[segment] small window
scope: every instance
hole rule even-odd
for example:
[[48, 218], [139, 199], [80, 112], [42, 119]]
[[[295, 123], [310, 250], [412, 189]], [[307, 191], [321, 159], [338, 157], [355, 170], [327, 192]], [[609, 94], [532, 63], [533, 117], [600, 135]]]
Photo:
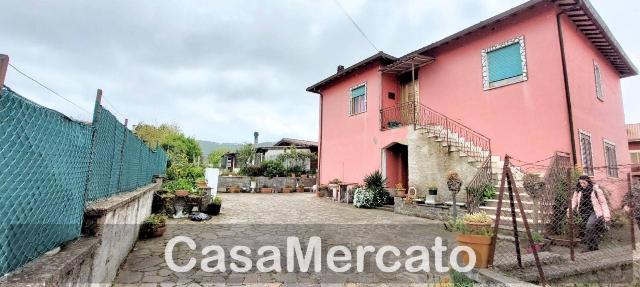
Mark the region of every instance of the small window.
[[606, 141], [604, 142], [605, 154], [605, 163], [607, 167], [607, 176], [617, 178], [618, 176], [618, 171], [616, 155], [616, 151], [615, 144], [614, 144], [610, 142]]
[[640, 164], [640, 151], [632, 151], [631, 154], [631, 163], [634, 164]]
[[580, 131], [580, 142], [581, 152], [582, 166], [584, 170], [584, 173], [590, 176], [594, 175], [593, 161], [592, 150], [591, 139], [591, 135], [585, 132]]
[[594, 74], [595, 80], [596, 96], [598, 100], [604, 101], [604, 96], [602, 86], [602, 81], [600, 68], [598, 64], [594, 62]]
[[522, 36], [486, 49], [482, 50], [483, 80], [483, 84], [484, 90], [486, 90], [527, 80], [527, 73], [524, 40]]
[[361, 113], [366, 112], [366, 86], [367, 85], [363, 84], [358, 86], [351, 89], [350, 91], [349, 110], [349, 115], [353, 115]]
[[389, 92], [388, 95], [388, 99], [395, 100], [396, 98], [396, 94], [392, 92]]

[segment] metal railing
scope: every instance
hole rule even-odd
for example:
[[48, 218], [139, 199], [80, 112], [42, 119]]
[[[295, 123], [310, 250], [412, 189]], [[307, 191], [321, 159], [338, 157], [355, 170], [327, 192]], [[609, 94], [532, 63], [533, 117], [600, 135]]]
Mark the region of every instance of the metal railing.
[[415, 129], [425, 129], [428, 134], [434, 136], [445, 142], [450, 151], [457, 150], [478, 161], [483, 161], [490, 157], [491, 153], [491, 144], [489, 138], [458, 122], [432, 109], [420, 104], [415, 123]]
[[415, 123], [416, 115], [415, 103], [411, 102], [407, 102], [395, 106], [384, 108], [380, 110], [381, 116], [381, 130], [386, 130], [414, 124]]
[[467, 193], [466, 202], [466, 207], [469, 212], [476, 212], [479, 210], [479, 206], [483, 203], [484, 193], [485, 189], [489, 186], [494, 184], [492, 172], [491, 158], [489, 155], [482, 164], [474, 176], [465, 189]]

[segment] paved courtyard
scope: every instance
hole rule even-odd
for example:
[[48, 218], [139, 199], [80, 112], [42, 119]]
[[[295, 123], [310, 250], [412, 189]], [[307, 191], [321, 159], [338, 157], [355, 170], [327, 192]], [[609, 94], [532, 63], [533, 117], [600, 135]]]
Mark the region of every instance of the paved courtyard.
[[[325, 244], [361, 245], [367, 243], [376, 246], [380, 244], [393, 244], [398, 247], [414, 245], [418, 243], [432, 244], [434, 236], [442, 236], [444, 240], [452, 240], [453, 235], [443, 229], [442, 224], [435, 221], [400, 215], [380, 210], [357, 209], [350, 205], [336, 203], [324, 198], [317, 198], [312, 193], [298, 194], [242, 194], [221, 194], [223, 205], [221, 214], [205, 222], [194, 222], [184, 219], [170, 219], [166, 234], [159, 238], [138, 241], [121, 268], [116, 279], [117, 285], [172, 286], [188, 285], [195, 286], [206, 286], [227, 284], [240, 285], [290, 285], [295, 284], [316, 285], [328, 283], [371, 282], [386, 282], [400, 278], [409, 282], [425, 282], [436, 283], [440, 276], [428, 273], [404, 273], [400, 272], [385, 274], [381, 272], [342, 275], [308, 272], [256, 272], [243, 274], [231, 272], [228, 267], [225, 272], [205, 272], [200, 269], [200, 259], [205, 257], [200, 252], [204, 246], [215, 244], [226, 246], [236, 245], [257, 246], [261, 244], [284, 245], [285, 236], [299, 236], [302, 248], [306, 249], [306, 241], [309, 236], [321, 236], [324, 253]], [[179, 235], [188, 236], [197, 243], [197, 248], [193, 251], [184, 244], [177, 245], [172, 254], [177, 265], [185, 265], [192, 256], [199, 261], [194, 269], [184, 273], [175, 272], [168, 268], [164, 255], [166, 243], [172, 238]], [[282, 262], [283, 271], [286, 271], [286, 263]]]

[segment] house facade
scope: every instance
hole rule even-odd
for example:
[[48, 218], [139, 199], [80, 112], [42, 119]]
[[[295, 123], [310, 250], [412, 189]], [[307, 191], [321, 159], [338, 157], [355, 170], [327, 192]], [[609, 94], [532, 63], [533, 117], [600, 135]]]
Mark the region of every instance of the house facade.
[[[506, 153], [521, 163], [531, 163], [548, 158], [558, 151], [566, 153], [594, 179], [623, 180], [627, 176], [617, 167], [629, 163], [620, 84], [620, 78], [636, 75], [637, 71], [589, 2], [568, 0], [557, 1], [533, 0], [399, 58], [380, 52], [347, 68], [340, 66], [335, 74], [311, 86], [306, 90], [320, 95], [319, 183], [326, 183], [335, 178], [348, 182], [360, 182], [366, 174], [379, 169], [386, 175], [390, 188], [399, 183], [406, 187], [414, 187], [422, 194], [432, 186], [445, 191], [444, 178], [447, 171], [458, 171], [467, 183], [476, 180], [479, 172], [492, 171], [494, 179], [501, 169], [501, 161]], [[614, 194], [614, 201], [619, 202], [621, 191]]]
[[627, 124], [627, 132], [629, 149], [631, 160], [631, 173], [632, 179], [634, 184], [640, 184], [640, 122], [635, 124]]
[[[318, 155], [318, 142], [296, 139], [284, 138], [271, 146], [258, 147], [256, 150], [256, 159], [258, 164], [264, 160], [276, 160], [278, 156], [286, 152], [290, 149], [294, 149], [299, 152], [306, 152], [315, 155], [315, 159], [306, 159], [303, 164], [305, 169], [314, 173], [317, 172], [318, 166], [317, 153]], [[288, 163], [284, 164], [288, 166]]]

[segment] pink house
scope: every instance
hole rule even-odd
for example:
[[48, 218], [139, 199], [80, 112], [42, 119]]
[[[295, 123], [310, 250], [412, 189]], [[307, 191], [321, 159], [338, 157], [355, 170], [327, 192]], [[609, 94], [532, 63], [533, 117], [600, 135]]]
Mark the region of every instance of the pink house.
[[[492, 169], [494, 180], [502, 168], [501, 163], [506, 153], [518, 160], [515, 164], [531, 163], [548, 158], [558, 151], [564, 152], [597, 181], [613, 182], [626, 180], [628, 171], [617, 168], [630, 163], [624, 119], [620, 78], [636, 75], [637, 71], [601, 18], [588, 1], [566, 0], [533, 0], [472, 26], [457, 33], [399, 58], [380, 52], [346, 68], [339, 66], [336, 73], [306, 89], [320, 95], [319, 182], [325, 184], [335, 178], [348, 182], [361, 182], [364, 175], [379, 169], [387, 176], [389, 187], [400, 183], [425, 194], [432, 186], [444, 191], [444, 174], [450, 170], [459, 171], [466, 183], [479, 180]], [[618, 189], [613, 199], [616, 206], [623, 189]]]

